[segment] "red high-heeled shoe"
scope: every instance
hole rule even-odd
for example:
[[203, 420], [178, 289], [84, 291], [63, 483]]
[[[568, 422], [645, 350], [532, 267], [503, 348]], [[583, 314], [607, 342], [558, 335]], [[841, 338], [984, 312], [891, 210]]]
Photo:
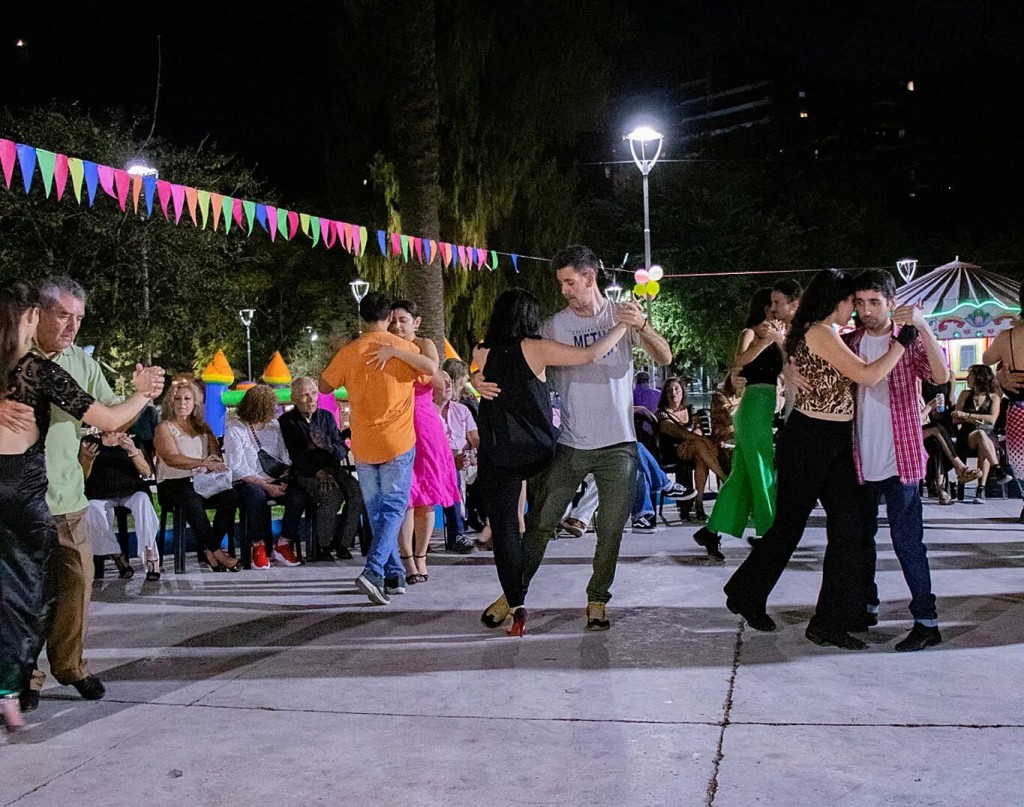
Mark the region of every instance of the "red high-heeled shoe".
[[524, 636], [527, 614], [525, 607], [520, 607], [512, 612], [513, 621], [511, 627], [507, 630], [507, 635], [511, 637], [520, 637]]

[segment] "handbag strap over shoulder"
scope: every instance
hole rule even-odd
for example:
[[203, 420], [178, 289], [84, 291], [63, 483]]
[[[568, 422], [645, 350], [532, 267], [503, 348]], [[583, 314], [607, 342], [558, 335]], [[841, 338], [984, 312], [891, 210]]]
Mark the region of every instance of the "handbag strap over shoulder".
[[251, 424], [247, 424], [251, 435], [256, 445], [258, 450], [263, 450], [260, 441], [255, 432], [254, 428]]

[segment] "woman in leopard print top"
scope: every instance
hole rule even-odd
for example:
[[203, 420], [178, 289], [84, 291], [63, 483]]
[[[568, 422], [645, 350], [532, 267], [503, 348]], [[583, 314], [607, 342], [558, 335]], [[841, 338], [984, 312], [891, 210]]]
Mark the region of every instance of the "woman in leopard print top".
[[[804, 294], [786, 342], [786, 349], [803, 379], [794, 409], [783, 430], [776, 455], [778, 478], [776, 518], [772, 526], [725, 586], [728, 609], [741, 614], [754, 629], [772, 631], [776, 625], [766, 613], [766, 601], [799, 543], [813, 507], [819, 499], [825, 508], [827, 541], [822, 584], [815, 613], [804, 634], [812, 642], [859, 650], [866, 645], [847, 633], [858, 614], [863, 615], [867, 596], [861, 584], [864, 534], [857, 493], [858, 484], [852, 451], [854, 404], [850, 386], [854, 383], [872, 386], [885, 378], [903, 354], [903, 344], [896, 341], [885, 355], [868, 365], [845, 345], [836, 331], [847, 323], [852, 315], [854, 283], [846, 273], [830, 269], [817, 274]], [[906, 344], [916, 337], [916, 331], [908, 325], [899, 332]]]

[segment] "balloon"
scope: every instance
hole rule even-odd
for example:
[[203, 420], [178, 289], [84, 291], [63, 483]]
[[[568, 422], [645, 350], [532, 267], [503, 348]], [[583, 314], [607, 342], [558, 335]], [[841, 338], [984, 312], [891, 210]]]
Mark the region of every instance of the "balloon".
[[651, 267], [648, 274], [651, 281], [660, 281], [664, 275], [664, 271], [662, 267], [657, 265]]
[[637, 269], [634, 274], [634, 278], [637, 284], [645, 284], [650, 278], [647, 270], [643, 269]]
[[660, 284], [654, 280], [650, 280], [646, 285], [647, 294], [652, 298], [656, 297], [660, 290]]
[[645, 297], [647, 293], [647, 283], [639, 283], [635, 285], [633, 290], [633, 294], [638, 297]]

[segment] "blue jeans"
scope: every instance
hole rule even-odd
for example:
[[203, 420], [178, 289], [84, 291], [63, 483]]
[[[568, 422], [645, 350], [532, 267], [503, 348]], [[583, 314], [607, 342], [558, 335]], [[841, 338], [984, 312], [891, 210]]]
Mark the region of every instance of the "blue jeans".
[[653, 515], [655, 512], [652, 500], [652, 491], [662, 491], [669, 487], [670, 481], [651, 453], [642, 443], [637, 442], [638, 458], [637, 477], [631, 511], [632, 519], [644, 515]]
[[372, 532], [372, 539], [366, 559], [364, 573], [373, 582], [379, 584], [383, 578], [405, 578], [405, 571], [399, 556], [398, 543], [398, 534], [409, 505], [415, 447], [407, 452], [385, 463], [375, 464], [356, 463], [357, 474]]
[[865, 537], [863, 554], [868, 607], [880, 604], [874, 579], [876, 562], [875, 537], [878, 527], [878, 507], [881, 497], [885, 499], [892, 544], [911, 593], [910, 611], [915, 620], [935, 625], [937, 617], [935, 599], [931, 587], [930, 573], [923, 531], [922, 507], [918, 484], [904, 484], [895, 476], [882, 481], [869, 481], [860, 487], [863, 506]]

